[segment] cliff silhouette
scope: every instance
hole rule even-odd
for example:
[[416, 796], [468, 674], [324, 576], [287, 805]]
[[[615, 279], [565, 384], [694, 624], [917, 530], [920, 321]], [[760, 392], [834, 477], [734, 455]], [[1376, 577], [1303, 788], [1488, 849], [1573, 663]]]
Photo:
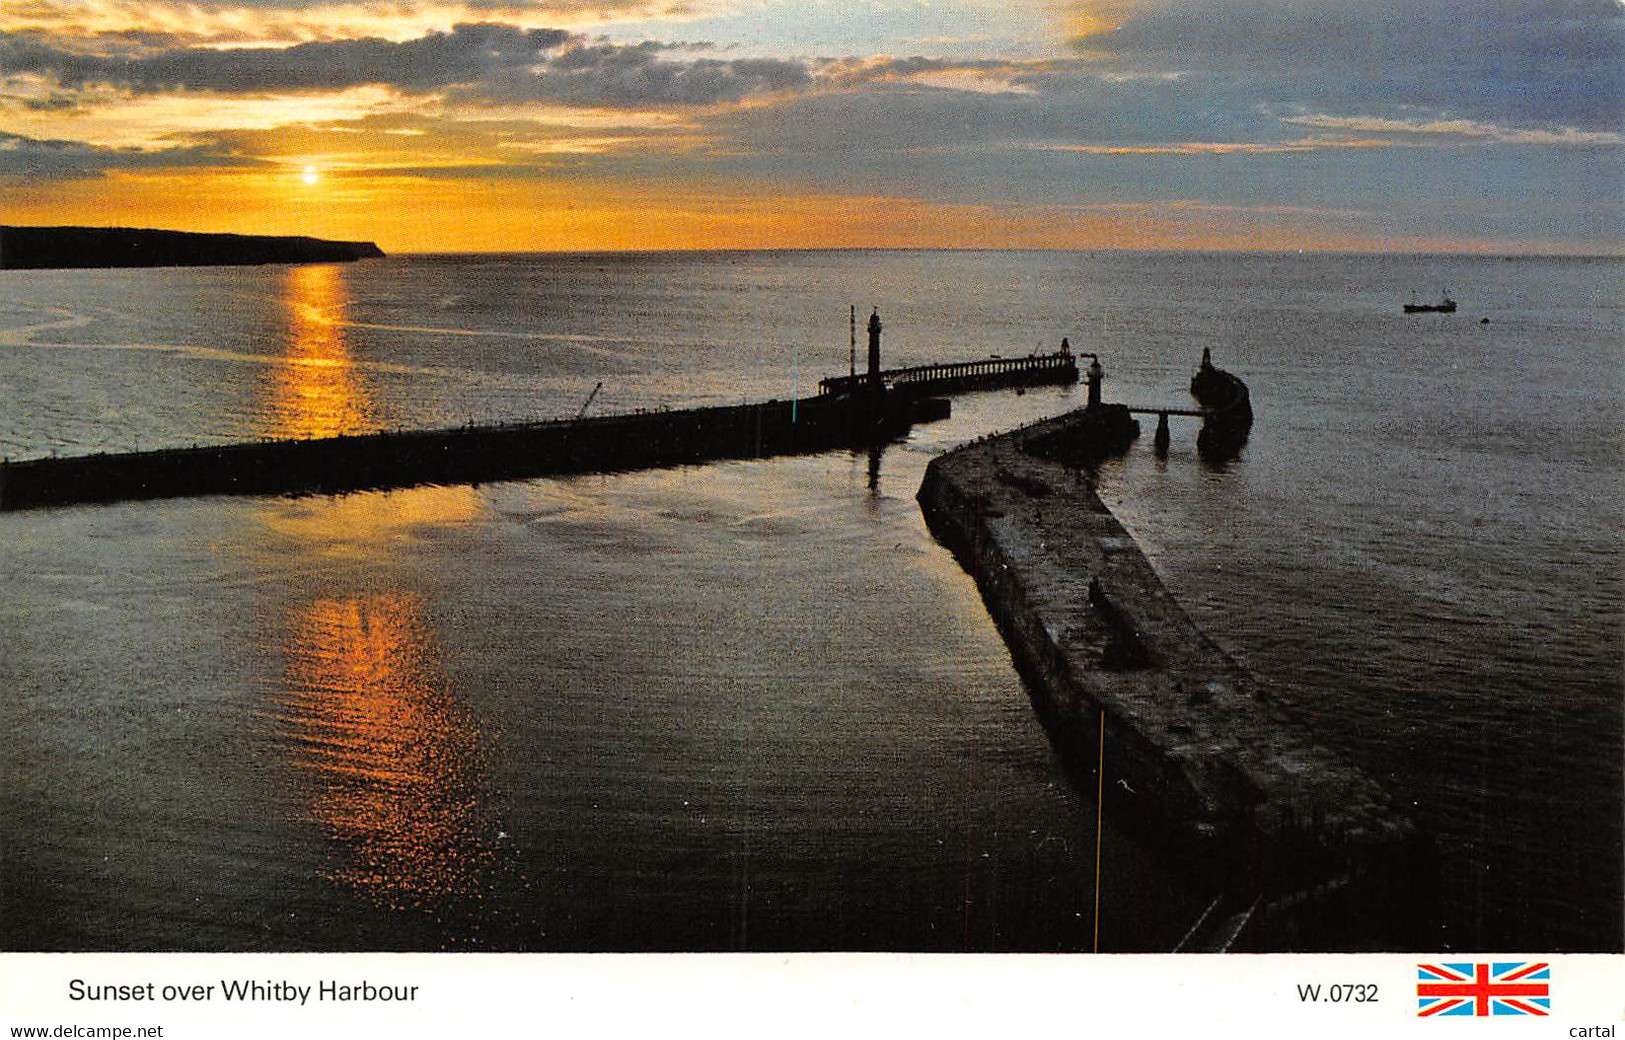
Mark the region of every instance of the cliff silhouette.
[[374, 243], [333, 241], [301, 236], [268, 236], [202, 233], [123, 228], [0, 226], [0, 269], [214, 266], [328, 262], [347, 262], [385, 255]]

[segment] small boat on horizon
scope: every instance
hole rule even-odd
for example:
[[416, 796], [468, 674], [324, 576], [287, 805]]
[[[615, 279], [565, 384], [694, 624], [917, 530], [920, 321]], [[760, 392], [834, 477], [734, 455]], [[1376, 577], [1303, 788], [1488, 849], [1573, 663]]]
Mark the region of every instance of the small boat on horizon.
[[1434, 312], [1443, 313], [1452, 313], [1456, 311], [1456, 302], [1449, 298], [1447, 291], [1442, 291], [1440, 301], [1435, 304], [1418, 303], [1414, 289], [1411, 302], [1404, 305], [1403, 310], [1405, 314]]

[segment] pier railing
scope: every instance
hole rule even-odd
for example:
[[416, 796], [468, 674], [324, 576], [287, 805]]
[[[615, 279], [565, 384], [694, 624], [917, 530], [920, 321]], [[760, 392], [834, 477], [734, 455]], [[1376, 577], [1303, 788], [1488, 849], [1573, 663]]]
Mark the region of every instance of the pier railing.
[[[911, 394], [935, 394], [971, 389], [1040, 384], [1076, 382], [1079, 377], [1076, 356], [1068, 351], [1008, 358], [994, 356], [974, 361], [943, 363], [884, 370], [879, 373], [882, 383], [888, 388]], [[858, 392], [868, 387], [871, 377], [866, 373], [822, 379], [819, 384], [821, 394], [836, 395]]]

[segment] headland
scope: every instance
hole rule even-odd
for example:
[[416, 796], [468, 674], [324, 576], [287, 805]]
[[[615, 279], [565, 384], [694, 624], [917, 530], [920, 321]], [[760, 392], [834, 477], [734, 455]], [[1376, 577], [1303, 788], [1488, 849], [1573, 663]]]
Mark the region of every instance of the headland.
[[269, 236], [183, 232], [164, 230], [120, 228], [0, 226], [0, 269], [25, 269], [214, 266], [348, 262], [385, 255], [374, 243], [325, 240], [300, 236]]

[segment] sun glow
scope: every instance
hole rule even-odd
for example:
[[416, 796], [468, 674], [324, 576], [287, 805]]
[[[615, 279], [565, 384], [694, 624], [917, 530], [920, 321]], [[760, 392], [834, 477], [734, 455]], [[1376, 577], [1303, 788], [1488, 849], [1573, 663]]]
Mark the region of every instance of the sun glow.
[[343, 322], [350, 302], [344, 269], [332, 264], [290, 265], [284, 283], [283, 303], [287, 322], [287, 351], [274, 370], [270, 406], [270, 435], [286, 438], [329, 437], [374, 428], [373, 409], [368, 390], [354, 364]]
[[318, 170], [313, 166], [305, 166], [301, 174], [301, 179], [305, 185], [315, 185], [320, 178]]

